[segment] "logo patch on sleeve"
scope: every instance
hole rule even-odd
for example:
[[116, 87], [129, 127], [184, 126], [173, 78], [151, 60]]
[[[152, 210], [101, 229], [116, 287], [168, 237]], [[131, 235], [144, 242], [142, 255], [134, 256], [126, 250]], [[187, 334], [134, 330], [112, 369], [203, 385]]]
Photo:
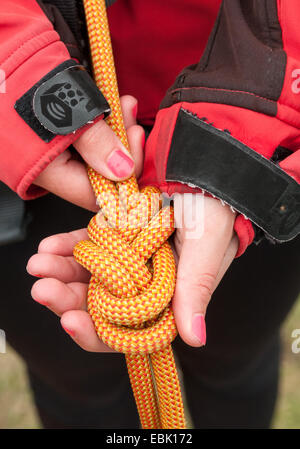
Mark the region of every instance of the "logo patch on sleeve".
[[25, 121], [44, 141], [49, 142], [57, 135], [67, 135], [75, 131], [101, 115], [107, 116], [110, 112], [110, 108], [106, 100], [88, 73], [83, 66], [77, 65], [75, 61], [71, 60], [64, 63], [51, 72], [47, 75], [21, 98], [16, 102], [15, 109]]

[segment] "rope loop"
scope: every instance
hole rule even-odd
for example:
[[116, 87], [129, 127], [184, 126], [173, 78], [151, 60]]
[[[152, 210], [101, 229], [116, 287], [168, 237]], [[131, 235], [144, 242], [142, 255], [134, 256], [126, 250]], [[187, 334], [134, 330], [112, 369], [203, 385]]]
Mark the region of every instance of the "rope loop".
[[169, 304], [173, 295], [175, 285], [176, 269], [171, 247], [167, 240], [174, 230], [174, 216], [172, 207], [161, 208], [160, 192], [156, 188], [146, 187], [139, 193], [131, 193], [129, 200], [123, 192], [119, 195], [116, 185], [108, 181], [98, 196], [98, 202], [101, 207], [100, 212], [92, 218], [88, 226], [89, 240], [79, 242], [74, 249], [74, 258], [92, 274], [88, 295], [88, 309], [94, 321], [98, 335], [104, 342], [117, 351], [127, 353], [150, 353], [164, 348], [172, 342], [177, 333], [173, 314]]

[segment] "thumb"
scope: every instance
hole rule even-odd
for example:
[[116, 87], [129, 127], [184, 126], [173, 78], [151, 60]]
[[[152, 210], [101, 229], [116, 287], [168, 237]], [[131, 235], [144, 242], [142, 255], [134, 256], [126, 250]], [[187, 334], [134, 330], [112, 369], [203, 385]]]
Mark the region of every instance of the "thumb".
[[[226, 234], [204, 233], [202, 237], [198, 239], [185, 239], [183, 243], [179, 259], [175, 292], [173, 300], [173, 309], [178, 331], [182, 339], [189, 345], [195, 347], [199, 347], [206, 344], [206, 331], [205, 318], [207, 307], [211, 299], [213, 293], [220, 279], [220, 272], [225, 272], [231, 261], [226, 260], [224, 265], [224, 256], [230, 243], [230, 234]], [[232, 251], [232, 258], [234, 258], [234, 252]]]
[[[98, 122], [83, 134], [74, 144], [84, 160], [92, 167], [104, 176], [114, 180], [121, 180], [131, 175], [133, 171], [134, 162], [137, 176], [141, 170], [143, 157], [144, 129], [138, 125], [137, 126], [135, 117], [137, 102], [135, 98], [130, 96], [126, 96], [121, 99], [121, 104], [124, 116], [124, 122], [127, 127], [128, 139], [132, 153], [131, 157], [117, 137], [104, 121]], [[94, 194], [88, 178], [85, 165], [76, 158], [74, 158], [68, 149], [47, 166], [39, 176], [35, 179], [35, 184], [81, 207], [94, 211], [98, 210], [95, 200]], [[118, 171], [120, 176], [115, 175], [112, 171]], [[118, 151], [125, 152], [122, 157]], [[116, 159], [114, 156], [114, 151], [117, 151]], [[119, 158], [122, 162], [117, 162]]]
[[[120, 140], [103, 119], [95, 124], [79, 137], [73, 145], [80, 154], [86, 163], [93, 168], [99, 173], [105, 177], [114, 181], [120, 181], [128, 178], [133, 174], [134, 168], [134, 162], [132, 157]], [[124, 119], [125, 127], [129, 128], [136, 123], [135, 114], [136, 116], [137, 102], [132, 96], [125, 96], [121, 102]]]

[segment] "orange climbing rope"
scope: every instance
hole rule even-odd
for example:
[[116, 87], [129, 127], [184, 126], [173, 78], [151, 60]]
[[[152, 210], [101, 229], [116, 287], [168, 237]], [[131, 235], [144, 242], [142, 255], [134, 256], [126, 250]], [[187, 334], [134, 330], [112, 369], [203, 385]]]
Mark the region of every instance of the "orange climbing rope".
[[[173, 314], [170, 303], [174, 291], [176, 275], [176, 268], [171, 248], [167, 240], [174, 230], [173, 211], [171, 207], [161, 209], [158, 189], [146, 186], [140, 193], [135, 176], [124, 182], [116, 183], [108, 180], [89, 168], [88, 174], [101, 210], [90, 222], [88, 228], [89, 240], [78, 243], [74, 249], [74, 255], [77, 261], [92, 273], [88, 293], [88, 310], [94, 322], [98, 336], [109, 346], [117, 351], [125, 353], [129, 375], [141, 422], [143, 428], [186, 428], [179, 382], [172, 350], [171, 344], [177, 333]], [[105, 0], [83, 0], [89, 36], [95, 81], [110, 104], [112, 112], [107, 122], [119, 137], [124, 145], [129, 150], [125, 128], [123, 122], [106, 11]]]

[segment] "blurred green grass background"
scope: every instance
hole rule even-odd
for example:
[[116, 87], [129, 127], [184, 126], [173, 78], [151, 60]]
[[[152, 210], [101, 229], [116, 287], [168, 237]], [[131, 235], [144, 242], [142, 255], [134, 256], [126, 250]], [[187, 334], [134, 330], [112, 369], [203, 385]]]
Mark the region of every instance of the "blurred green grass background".
[[[8, 347], [6, 354], [0, 354], [0, 429], [37, 428], [41, 427], [34, 407], [30, 390], [27, 382], [26, 373], [23, 362], [13, 350]], [[300, 429], [300, 390], [299, 386], [300, 376], [300, 354], [293, 354], [291, 348], [292, 341], [291, 334], [294, 329], [300, 329], [300, 298], [294, 309], [291, 313], [282, 330], [282, 359], [281, 374], [280, 393], [274, 418], [273, 427], [284, 429]]]

